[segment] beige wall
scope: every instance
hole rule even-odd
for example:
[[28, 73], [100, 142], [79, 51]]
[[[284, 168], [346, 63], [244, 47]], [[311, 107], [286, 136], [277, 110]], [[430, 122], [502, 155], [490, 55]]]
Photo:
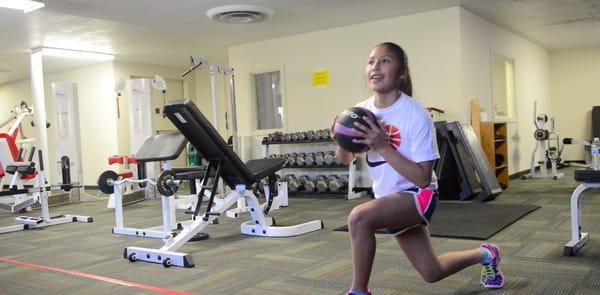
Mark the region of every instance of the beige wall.
[[[81, 148], [84, 185], [95, 185], [98, 175], [107, 168], [107, 156], [117, 153], [115, 102], [113, 92], [113, 70], [112, 63], [106, 62], [63, 72], [49, 74], [44, 76], [46, 114], [48, 122], [54, 122], [54, 108], [52, 94], [52, 83], [59, 82], [72, 82], [77, 84], [78, 91], [81, 131]], [[32, 105], [30, 94], [30, 80], [22, 80], [0, 85], [0, 101], [11, 107], [23, 100]], [[55, 184], [58, 179], [56, 173], [56, 164], [52, 126], [48, 131], [48, 151], [50, 167], [50, 181]], [[25, 131], [30, 137], [34, 137], [35, 133], [29, 126], [27, 121]]]
[[[563, 138], [568, 137], [584, 140], [591, 140], [592, 133], [591, 124], [591, 110], [593, 106], [600, 106], [600, 47], [592, 47], [551, 52], [550, 58], [551, 62], [551, 81], [552, 101], [557, 130]], [[574, 145], [572, 146], [565, 146], [564, 155], [565, 160], [585, 160], [584, 150], [581, 146]]]
[[[254, 73], [276, 70], [282, 70], [284, 117], [284, 131], [298, 131], [327, 128], [333, 119], [340, 111], [365, 99], [370, 95], [364, 79], [364, 71], [367, 58], [371, 50], [376, 44], [387, 41], [396, 42], [407, 51], [413, 81], [414, 97], [426, 106], [433, 106], [444, 109], [448, 112], [447, 116], [456, 119], [463, 119], [465, 115], [462, 106], [463, 100], [460, 96], [458, 7], [441, 10], [297, 35], [230, 47], [230, 63], [236, 70], [236, 88], [239, 128], [242, 135], [252, 135], [255, 128], [255, 107], [253, 103], [251, 81], [250, 77]], [[313, 88], [311, 84], [311, 72], [320, 69], [329, 70], [329, 88]]]
[[[202, 66], [194, 71], [193, 75], [195, 92], [194, 101], [203, 114], [214, 124], [215, 120], [213, 111], [211, 77], [209, 67], [207, 66]], [[225, 112], [229, 113], [229, 99], [228, 92], [229, 82], [222, 73], [215, 72], [215, 91], [217, 102], [217, 124], [219, 133], [226, 139], [231, 134], [226, 129], [225, 116]]]
[[[184, 68], [134, 64], [118, 62], [107, 62], [67, 71], [45, 75], [44, 79], [47, 121], [52, 122], [53, 118], [52, 87], [52, 82], [75, 82], [78, 87], [80, 109], [82, 152], [85, 185], [95, 185], [98, 175], [103, 171], [111, 168], [107, 163], [107, 157], [111, 155], [129, 153], [128, 122], [128, 110], [127, 93], [123, 92], [119, 99], [120, 117], [117, 120], [117, 100], [114, 91], [114, 84], [119, 78], [127, 79], [134, 77], [153, 77], [157, 74], [168, 80], [182, 80], [184, 97], [192, 99], [205, 114], [212, 120], [212, 108], [209, 72], [206, 67], [201, 67], [184, 79], [179, 76], [185, 70]], [[0, 85], [0, 110], [4, 115], [0, 115], [1, 120], [8, 116], [10, 110], [22, 100], [32, 104], [30, 96], [30, 80], [22, 80]], [[225, 129], [225, 117], [224, 113], [227, 108], [226, 97], [227, 84], [221, 75], [217, 74], [217, 81], [216, 90], [218, 97], [219, 125], [222, 136], [226, 137], [228, 133]], [[48, 138], [50, 161], [54, 164], [54, 136], [49, 129]], [[35, 133], [29, 124], [30, 120], [26, 120], [23, 125], [25, 134], [30, 137], [34, 137]], [[170, 98], [167, 88], [167, 101], [184, 98], [179, 95]], [[59, 179], [51, 174], [51, 178], [54, 183]]]
[[[134, 64], [119, 62], [114, 62], [114, 80], [115, 82], [121, 79], [125, 80], [142, 77], [154, 77], [156, 74], [166, 79], [181, 80], [180, 74], [185, 70], [182, 68], [148, 65]], [[118, 138], [119, 154], [130, 154], [129, 130], [128, 128], [129, 124], [128, 97], [126, 91], [123, 91], [119, 99], [120, 116], [117, 120], [118, 132]], [[167, 101], [174, 99], [179, 99], [182, 97], [177, 97], [177, 98], [169, 96], [169, 90], [167, 87], [166, 98]], [[116, 99], [114, 93], [112, 96]]]
[[[531, 154], [536, 143], [533, 134], [535, 127], [533, 123], [533, 101], [538, 100], [538, 112], [552, 113], [552, 106], [550, 95], [550, 66], [549, 53], [542, 47], [517, 35], [488, 22], [466, 10], [460, 8], [460, 27], [462, 86], [462, 96], [466, 102], [476, 98], [480, 100], [481, 107], [489, 111], [492, 109], [491, 64], [491, 51], [514, 60], [516, 115], [508, 124], [509, 140], [509, 173], [511, 174], [528, 169], [530, 164]], [[464, 103], [461, 111], [465, 113], [465, 121], [470, 121], [466, 116], [468, 112], [468, 104]]]
[[[528, 169], [533, 144], [533, 101], [537, 99], [541, 111], [547, 112], [551, 111], [549, 72], [549, 58], [547, 50], [536, 44], [488, 22], [460, 7], [445, 9], [297, 35], [230, 47], [230, 63], [236, 70], [236, 88], [238, 100], [238, 119], [242, 135], [260, 134], [255, 131], [255, 110], [250, 78], [251, 74], [280, 69], [283, 75], [284, 132], [326, 128], [339, 111], [364, 99], [369, 95], [363, 76], [366, 59], [373, 46], [383, 41], [392, 41], [399, 44], [407, 51], [414, 89], [414, 97], [425, 106], [433, 106], [446, 110], [445, 119], [470, 122], [470, 100], [478, 98], [482, 107], [491, 110], [492, 103], [491, 70], [491, 51], [515, 60], [515, 84], [517, 114], [509, 124], [510, 142], [510, 174]], [[311, 83], [311, 71], [325, 69], [329, 71], [330, 85], [326, 88], [312, 88]]]

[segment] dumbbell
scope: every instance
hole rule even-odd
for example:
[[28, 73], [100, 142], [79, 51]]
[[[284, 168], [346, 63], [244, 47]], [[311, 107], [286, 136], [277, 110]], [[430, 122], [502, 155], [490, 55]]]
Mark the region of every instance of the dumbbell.
[[294, 174], [294, 176], [296, 179], [297, 185], [297, 191], [302, 190], [300, 189], [304, 188], [304, 184], [308, 181], [310, 181], [310, 179], [307, 175], [303, 175], [296, 178], [296, 177]]
[[290, 142], [291, 140], [292, 134], [288, 134], [290, 133], [286, 134], [283, 134], [282, 137], [282, 141], [286, 142]]
[[301, 186], [299, 182], [296, 178], [296, 176], [292, 174], [287, 174], [282, 180], [288, 183], [288, 191], [291, 192], [296, 192], [300, 189], [300, 185]]
[[284, 157], [286, 160], [287, 166], [296, 166], [296, 158], [293, 156], [289, 154], [285, 154]]
[[326, 155], [322, 152], [317, 152], [315, 153], [314, 154], [314, 161], [316, 166], [320, 166], [324, 165], [324, 155]]
[[306, 140], [314, 140], [315, 138], [315, 132], [311, 130], [312, 131], [306, 131]]
[[315, 153], [313, 153], [311, 152], [306, 155], [304, 159], [305, 161], [305, 165], [307, 166], [311, 166], [315, 165]]
[[296, 165], [299, 166], [305, 166], [305, 160], [306, 154], [302, 152], [300, 153], [298, 153], [296, 157]]
[[292, 133], [290, 136], [290, 140], [293, 141], [298, 141], [299, 139], [299, 133], [295, 132], [297, 133]]
[[279, 142], [283, 139], [281, 139], [282, 135], [282, 132], [274, 132], [276, 133], [272, 133], [268, 134], [267, 139], [268, 142]]
[[326, 136], [323, 129], [319, 130], [316, 130], [315, 133], [315, 138], [316, 140], [320, 140], [325, 139]]
[[306, 131], [302, 131], [304, 132], [299, 132], [298, 135], [298, 140], [301, 141], [305, 141], [307, 137]]
[[328, 185], [329, 177], [328, 177], [321, 175], [319, 176], [317, 176], [315, 180], [316, 182], [316, 187], [318, 191], [322, 193], [327, 192], [328, 188]]
[[290, 154], [286, 154], [281, 156], [285, 161], [286, 166], [291, 167], [296, 166], [296, 158], [292, 157]]
[[323, 129], [324, 138], [322, 139], [330, 139], [334, 136], [331, 135], [333, 135], [330, 129]]
[[316, 189], [316, 183], [315, 181], [310, 179], [307, 176], [303, 185], [304, 186], [304, 190], [308, 192], [314, 192]]
[[341, 192], [346, 191], [348, 183], [348, 177], [345, 175], [343, 175], [339, 177], [337, 176], [329, 182], [329, 190], [332, 192]]
[[332, 165], [335, 163], [336, 159], [335, 152], [331, 151], [327, 152], [326, 152], [324, 156], [324, 161], [325, 165]]

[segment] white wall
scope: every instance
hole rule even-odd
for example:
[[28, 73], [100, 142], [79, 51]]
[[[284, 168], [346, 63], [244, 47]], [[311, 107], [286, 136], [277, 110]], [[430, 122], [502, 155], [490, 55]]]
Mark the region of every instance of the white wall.
[[[556, 127], [562, 137], [569, 137], [584, 140], [591, 140], [592, 135], [591, 122], [591, 110], [593, 106], [600, 106], [600, 47], [592, 47], [576, 49], [555, 51], [550, 53], [551, 69], [551, 77], [552, 103], [554, 107], [554, 114], [557, 118]], [[581, 160], [586, 159], [582, 146], [565, 146], [564, 155], [565, 160]]]
[[[490, 23], [460, 7], [460, 35], [461, 49], [462, 91], [461, 97], [468, 101], [479, 98], [481, 107], [488, 110], [492, 110], [491, 69], [491, 51], [514, 60], [516, 112], [516, 117], [508, 124], [509, 142], [509, 173], [511, 174], [528, 169], [531, 158], [531, 154], [536, 143], [533, 134], [535, 127], [533, 123], [533, 101], [538, 100], [538, 112], [542, 112], [552, 116], [553, 109], [550, 96], [550, 61], [548, 51], [542, 47], [511, 32]], [[463, 112], [468, 113], [468, 104], [464, 104]]]

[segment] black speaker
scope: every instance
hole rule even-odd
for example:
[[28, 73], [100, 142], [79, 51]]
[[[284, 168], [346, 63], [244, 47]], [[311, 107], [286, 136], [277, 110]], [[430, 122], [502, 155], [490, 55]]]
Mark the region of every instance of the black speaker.
[[596, 137], [600, 138], [600, 106], [594, 106], [592, 109], [592, 139]]

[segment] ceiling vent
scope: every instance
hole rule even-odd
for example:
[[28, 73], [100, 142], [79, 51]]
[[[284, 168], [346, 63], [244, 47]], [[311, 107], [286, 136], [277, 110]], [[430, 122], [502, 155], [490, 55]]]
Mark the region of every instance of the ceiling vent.
[[232, 24], [246, 24], [260, 22], [269, 18], [274, 14], [273, 10], [268, 8], [252, 5], [226, 5], [209, 9], [206, 13], [208, 17], [215, 21]]

